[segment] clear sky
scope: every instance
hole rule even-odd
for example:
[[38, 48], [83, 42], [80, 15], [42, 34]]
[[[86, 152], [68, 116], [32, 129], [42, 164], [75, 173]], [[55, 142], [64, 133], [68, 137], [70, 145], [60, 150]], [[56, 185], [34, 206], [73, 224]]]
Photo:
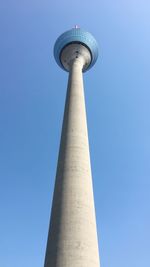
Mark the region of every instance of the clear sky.
[[43, 267], [48, 229], [52, 195], [54, 183], [67, 80], [67, 74], [57, 66], [53, 57], [53, 46], [56, 39], [61, 33], [71, 28], [76, 24], [92, 33], [98, 41], [99, 47], [99, 59], [95, 66], [84, 75], [89, 134], [96, 209], [101, 263], [101, 267], [150, 267], [150, 14], [150, 0], [108, 0], [104, 1], [96, 0], [57, 1], [47, 0], [2, 0], [0, 6], [0, 134], [0, 267]]

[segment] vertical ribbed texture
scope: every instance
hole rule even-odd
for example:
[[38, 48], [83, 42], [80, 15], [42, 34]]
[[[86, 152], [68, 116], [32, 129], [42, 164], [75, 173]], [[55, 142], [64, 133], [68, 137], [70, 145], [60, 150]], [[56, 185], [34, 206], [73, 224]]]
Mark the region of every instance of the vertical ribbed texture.
[[83, 63], [77, 59], [72, 65], [69, 76], [67, 93], [64, 116], [61, 139], [59, 155], [56, 178], [52, 209], [48, 238], [46, 254], [44, 267], [99, 267], [98, 243], [97, 238], [94, 203], [91, 172], [89, 151], [87, 127], [83, 85], [82, 70]]

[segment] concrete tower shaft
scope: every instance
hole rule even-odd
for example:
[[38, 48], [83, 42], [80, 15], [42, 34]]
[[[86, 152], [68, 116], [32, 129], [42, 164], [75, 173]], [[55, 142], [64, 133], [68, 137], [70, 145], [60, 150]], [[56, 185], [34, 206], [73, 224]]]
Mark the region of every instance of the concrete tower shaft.
[[[51, 217], [47, 245], [44, 267], [100, 267], [99, 259], [97, 235], [94, 202], [91, 171], [89, 150], [87, 126], [83, 82], [82, 72], [92, 61], [90, 52], [86, 47], [82, 48], [83, 53], [78, 53], [77, 57], [72, 56], [70, 61], [68, 56], [69, 64], [66, 68], [69, 72], [69, 76], [63, 123], [58, 161], [55, 186], [52, 207]], [[62, 61], [67, 53], [61, 50]], [[62, 67], [65, 68], [66, 64]]]

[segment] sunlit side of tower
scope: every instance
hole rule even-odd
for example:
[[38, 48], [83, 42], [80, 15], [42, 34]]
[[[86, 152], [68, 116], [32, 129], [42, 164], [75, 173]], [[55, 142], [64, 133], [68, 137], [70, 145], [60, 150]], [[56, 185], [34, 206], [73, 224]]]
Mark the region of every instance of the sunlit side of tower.
[[45, 259], [44, 267], [100, 267], [99, 258], [98, 246], [95, 213], [92, 182], [88, 138], [84, 93], [83, 80], [82, 73], [91, 68], [97, 60], [98, 52], [97, 42], [91, 34], [79, 28], [75, 27], [61, 35], [56, 41], [54, 49], [54, 56], [59, 66], [63, 69], [69, 72], [69, 76], [63, 123], [55, 184], [50, 223]]

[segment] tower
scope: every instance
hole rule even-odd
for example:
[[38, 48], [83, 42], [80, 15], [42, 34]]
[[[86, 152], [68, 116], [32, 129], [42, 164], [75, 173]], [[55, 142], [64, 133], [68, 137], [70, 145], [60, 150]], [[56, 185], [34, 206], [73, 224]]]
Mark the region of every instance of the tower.
[[96, 61], [98, 56], [98, 49], [97, 42], [91, 34], [77, 27], [75, 27], [61, 35], [57, 40], [54, 47], [54, 56], [56, 61], [61, 68], [69, 72], [69, 76], [63, 123], [57, 169], [50, 223], [47, 244], [44, 267], [100, 267], [99, 259], [97, 235], [95, 213], [92, 183], [87, 127], [82, 73], [86, 71], [92, 67]]

